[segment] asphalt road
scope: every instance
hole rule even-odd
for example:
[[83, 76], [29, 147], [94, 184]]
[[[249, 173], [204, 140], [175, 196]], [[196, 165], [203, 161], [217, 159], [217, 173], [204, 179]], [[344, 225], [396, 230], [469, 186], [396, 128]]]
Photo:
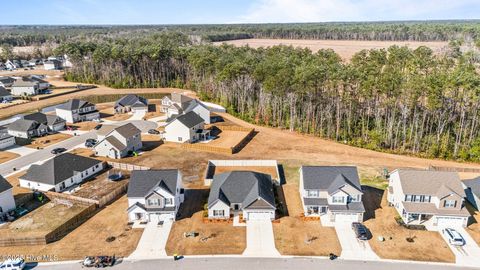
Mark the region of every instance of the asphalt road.
[[[187, 258], [177, 261], [173, 261], [173, 259], [137, 261], [133, 262], [129, 261], [123, 262], [113, 267], [112, 269], [125, 270], [152, 269], [202, 270], [227, 269], [232, 270], [241, 269], [256, 270], [273, 269], [277, 270], [288, 269], [302, 270], [317, 269], [340, 270], [386, 270], [404, 270], [408, 268], [408, 270], [459, 270], [476, 269], [470, 268], [436, 264], [401, 262], [379, 261], [367, 261], [337, 260], [331, 261], [327, 259], [307, 258], [298, 257], [294, 258], [229, 258], [224, 257], [196, 258]], [[83, 269], [79, 262], [74, 264], [42, 265], [26, 269], [47, 269], [51, 270], [60, 269], [74, 270], [79, 269]]]
[[50, 146], [46, 147], [45, 148], [10, 161], [2, 164], [0, 164], [0, 175], [4, 175], [4, 176], [13, 172], [13, 168], [17, 168], [17, 171], [23, 168], [36, 162], [45, 160], [55, 156], [49, 152], [53, 149], [61, 147], [69, 150], [78, 145], [84, 143], [86, 139], [91, 138], [95, 139], [97, 134], [93, 131], [80, 135], [73, 137]]

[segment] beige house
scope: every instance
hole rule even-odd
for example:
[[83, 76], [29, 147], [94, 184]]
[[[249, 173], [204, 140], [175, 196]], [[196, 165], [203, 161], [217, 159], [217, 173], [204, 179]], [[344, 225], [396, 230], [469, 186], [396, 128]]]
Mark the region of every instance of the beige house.
[[465, 227], [467, 226], [470, 215], [464, 204], [465, 192], [457, 172], [424, 171], [420, 170], [397, 169], [390, 174], [387, 198], [390, 205], [394, 206], [403, 220], [407, 224], [424, 225], [428, 228], [429, 226], [448, 227]]

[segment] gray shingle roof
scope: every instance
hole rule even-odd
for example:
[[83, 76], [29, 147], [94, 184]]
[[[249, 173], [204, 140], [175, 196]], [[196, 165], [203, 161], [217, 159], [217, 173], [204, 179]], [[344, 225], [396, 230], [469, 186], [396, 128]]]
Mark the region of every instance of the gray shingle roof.
[[18, 79], [13, 83], [12, 87], [29, 87], [37, 85], [39, 82], [36, 81], [28, 77], [22, 77]]
[[330, 211], [335, 212], [351, 212], [349, 213], [355, 212], [362, 213], [366, 211], [362, 202], [352, 202], [345, 205], [341, 205], [331, 204], [328, 205]]
[[75, 110], [86, 107], [93, 106], [94, 106], [94, 104], [83, 100], [76, 99], [72, 99], [64, 103], [59, 105], [58, 108], [66, 110]]
[[301, 169], [303, 177], [304, 190], [312, 189], [315, 190], [321, 190], [328, 191], [330, 194], [346, 184], [349, 184], [361, 192], [361, 187], [357, 170], [357, 168], [353, 166], [302, 166]]
[[4, 178], [4, 177], [0, 175], [0, 193], [1, 193], [10, 189], [14, 187]]
[[160, 186], [173, 195], [175, 195], [177, 187], [177, 180], [179, 172], [177, 169], [168, 169], [164, 170], [136, 170], [132, 171], [128, 188], [127, 197], [132, 198], [143, 198], [150, 194], [153, 189]]
[[14, 131], [26, 132], [30, 130], [32, 130], [38, 128], [39, 124], [38, 122], [32, 120], [24, 119], [19, 119], [8, 125], [8, 129]]
[[124, 96], [117, 101], [116, 102], [114, 107], [116, 108], [119, 106], [125, 107], [126, 106], [140, 107], [149, 105], [148, 104], [148, 101], [144, 98], [140, 96], [132, 94], [131, 94]]
[[13, 95], [2, 86], [0, 86], [0, 97], [10, 96]]
[[103, 162], [102, 161], [69, 153], [65, 153], [58, 155], [41, 165], [32, 164], [25, 175], [20, 178], [22, 179], [47, 184], [54, 185], [58, 184], [80, 172]]
[[120, 126], [114, 129], [116, 131], [121, 135], [126, 138], [128, 138], [140, 133], [141, 133], [141, 130], [137, 128], [134, 124], [130, 123], [127, 123], [127, 124]]
[[172, 120], [169, 124], [176, 120], [180, 121], [182, 124], [189, 128], [191, 128], [205, 121], [199, 116], [199, 115], [192, 111], [185, 114], [179, 116]]
[[65, 122], [65, 120], [55, 115], [47, 115], [40, 112], [35, 112], [37, 113], [34, 113], [23, 116], [24, 119], [31, 120], [48, 125], [53, 125], [61, 122]]
[[233, 203], [241, 203], [243, 208], [247, 207], [261, 198], [272, 206], [268, 208], [275, 208], [275, 203], [272, 180], [270, 175], [249, 171], [232, 171], [230, 172], [222, 173], [214, 176], [212, 183], [208, 201], [208, 205], [210, 206], [219, 199], [229, 205]]
[[465, 192], [458, 175], [456, 172], [429, 171], [421, 170], [398, 169], [397, 171], [399, 175], [402, 189], [405, 194], [417, 195], [443, 196], [447, 193], [453, 192], [465, 198]]
[[172, 102], [180, 104], [191, 101], [193, 99], [189, 97], [181, 94], [179, 93], [173, 93], [172, 92], [171, 97]]
[[477, 177], [477, 178], [466, 180], [463, 181], [463, 183], [466, 187], [471, 189], [472, 193], [476, 195], [476, 196], [480, 198], [480, 177]]

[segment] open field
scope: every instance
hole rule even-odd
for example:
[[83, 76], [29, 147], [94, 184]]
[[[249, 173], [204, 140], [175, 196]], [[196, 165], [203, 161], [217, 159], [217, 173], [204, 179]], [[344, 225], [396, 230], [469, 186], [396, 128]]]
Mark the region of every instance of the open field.
[[[246, 227], [234, 227], [232, 223], [203, 223], [203, 206], [206, 202], [208, 197], [208, 189], [196, 189], [194, 190], [186, 190], [185, 200], [180, 209], [180, 218], [174, 223], [170, 233], [166, 248], [167, 254], [171, 255], [175, 254], [190, 255], [223, 254], [238, 254], [242, 253], [246, 246]], [[186, 238], [182, 235], [186, 232], [197, 232], [199, 236]], [[203, 242], [201, 238], [207, 238]]]
[[328, 253], [341, 254], [341, 247], [337, 237], [335, 229], [330, 227], [323, 227], [319, 220], [315, 221], [304, 221], [300, 216], [303, 212], [297, 184], [287, 184], [282, 186], [284, 193], [289, 216], [281, 217], [279, 223], [273, 223], [274, 234], [276, 247], [282, 255], [294, 255], [317, 256], [328, 256]]
[[55, 144], [72, 137], [72, 135], [65, 134], [61, 133], [58, 133], [49, 135], [41, 137], [35, 138], [34, 138], [30, 144], [24, 146], [31, 148], [44, 148], [51, 145]]
[[12, 160], [20, 156], [19, 154], [14, 153], [2, 150], [1, 152], [0, 150], [0, 164], [3, 163], [8, 162], [6, 161]]
[[[386, 193], [382, 190], [371, 188], [367, 188], [364, 195], [364, 202], [366, 210], [365, 217], [366, 219], [365, 224], [372, 234], [372, 238], [369, 242], [372, 248], [381, 258], [390, 259], [396, 259], [422, 261], [451, 262], [455, 262], [454, 255], [446, 243], [438, 232], [415, 230], [409, 230], [397, 224], [394, 218], [398, 215], [395, 209], [387, 206]], [[384, 242], [377, 241], [380, 236], [385, 238]], [[412, 238], [414, 242], [408, 242], [406, 238]]]
[[[0, 254], [7, 255], [25, 255], [38, 256], [47, 255], [54, 256], [54, 260], [65, 260], [82, 259], [86, 256], [91, 255], [115, 255], [119, 257], [128, 256], [135, 248], [141, 236], [143, 230], [139, 229], [132, 229], [127, 226], [127, 216], [125, 212], [128, 206], [126, 196], [123, 197], [109, 205], [59, 241], [46, 245], [19, 246], [11, 247], [0, 247]], [[105, 240], [111, 237], [113, 237], [111, 243]]]
[[303, 48], [308, 48], [315, 52], [321, 49], [332, 49], [337, 53], [345, 60], [350, 60], [353, 55], [357, 52], [366, 49], [378, 49], [387, 48], [393, 45], [404, 46], [414, 49], [420, 46], [426, 46], [431, 48], [434, 52], [439, 53], [449, 44], [446, 42], [428, 42], [406, 41], [371, 41], [349, 40], [301, 40], [279, 39], [241, 39], [237, 40], [234, 40], [222, 42], [213, 42], [218, 45], [225, 43], [237, 46], [243, 46], [247, 45], [253, 48], [265, 47], [269, 47], [277, 45], [285, 45]]

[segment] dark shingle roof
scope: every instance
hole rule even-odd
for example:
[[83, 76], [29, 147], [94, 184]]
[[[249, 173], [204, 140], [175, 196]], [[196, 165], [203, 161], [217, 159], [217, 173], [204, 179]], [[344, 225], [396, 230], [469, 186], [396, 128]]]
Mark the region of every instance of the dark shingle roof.
[[13, 187], [4, 177], [0, 175], [0, 193], [1, 193], [12, 188]]
[[353, 166], [303, 166], [301, 167], [303, 178], [303, 184], [305, 190], [311, 189], [318, 190], [323, 190], [328, 191], [330, 194], [346, 184], [348, 184], [361, 191], [361, 187], [358, 175], [357, 168]]
[[4, 88], [5, 87], [0, 86], [0, 97], [11, 96], [12, 94]]
[[86, 107], [92, 106], [95, 105], [91, 103], [83, 100], [76, 99], [72, 99], [58, 106], [58, 108], [66, 110], [75, 110]]
[[150, 194], [153, 189], [160, 186], [173, 195], [176, 193], [177, 185], [177, 180], [179, 172], [177, 169], [167, 169], [165, 170], [136, 170], [132, 171], [129, 184], [128, 189], [127, 197], [134, 198], [143, 198]]
[[[108, 142], [109, 142], [112, 146], [121, 151], [122, 150], [126, 148], [126, 145], [125, 145], [116, 138], [113, 136], [109, 136], [104, 139]], [[101, 143], [100, 141], [97, 145]]]
[[51, 125], [62, 122], [66, 122], [63, 119], [55, 115], [47, 115], [39, 112], [35, 112], [37, 113], [34, 113], [23, 116], [24, 119], [31, 120], [48, 125]]
[[[114, 131], [116, 131], [121, 135], [126, 138], [132, 137], [133, 136], [139, 133], [141, 133], [141, 130], [137, 128], [134, 124], [130, 123], [127, 123], [127, 124], [120, 126], [114, 129]], [[112, 131], [113, 133], [113, 130]]]
[[116, 102], [114, 107], [116, 108], [119, 106], [129, 106], [138, 107], [147, 106], [148, 103], [146, 99], [137, 95], [131, 94], [130, 94], [123, 97]]
[[12, 87], [28, 87], [33, 86], [38, 84], [38, 82], [28, 77], [22, 77], [18, 79], [13, 83]]
[[229, 205], [232, 203], [241, 203], [243, 208], [247, 207], [259, 199], [262, 199], [274, 207], [275, 203], [272, 180], [270, 175], [249, 171], [232, 171], [215, 175], [213, 179], [208, 201], [208, 205], [210, 206], [219, 199]]
[[8, 125], [8, 129], [14, 131], [26, 132], [26, 131], [38, 128], [39, 124], [38, 122], [32, 120], [24, 119], [19, 119]]
[[192, 111], [185, 114], [179, 116], [175, 118], [172, 122], [176, 120], [180, 121], [182, 124], [189, 128], [191, 128], [205, 121], [199, 116], [199, 115]]
[[172, 93], [171, 95], [171, 99], [174, 103], [178, 103], [180, 104], [191, 101], [193, 99], [189, 97], [181, 94], [179, 93]]
[[468, 189], [469, 187], [473, 194], [474, 194], [478, 197], [480, 197], [480, 177], [479, 177], [472, 179], [468, 180], [464, 180], [463, 183]]
[[41, 165], [31, 165], [27, 172], [21, 179], [53, 185], [58, 184], [80, 172], [81, 172], [97, 164], [103, 163], [102, 161], [69, 153], [65, 153], [58, 155]]

